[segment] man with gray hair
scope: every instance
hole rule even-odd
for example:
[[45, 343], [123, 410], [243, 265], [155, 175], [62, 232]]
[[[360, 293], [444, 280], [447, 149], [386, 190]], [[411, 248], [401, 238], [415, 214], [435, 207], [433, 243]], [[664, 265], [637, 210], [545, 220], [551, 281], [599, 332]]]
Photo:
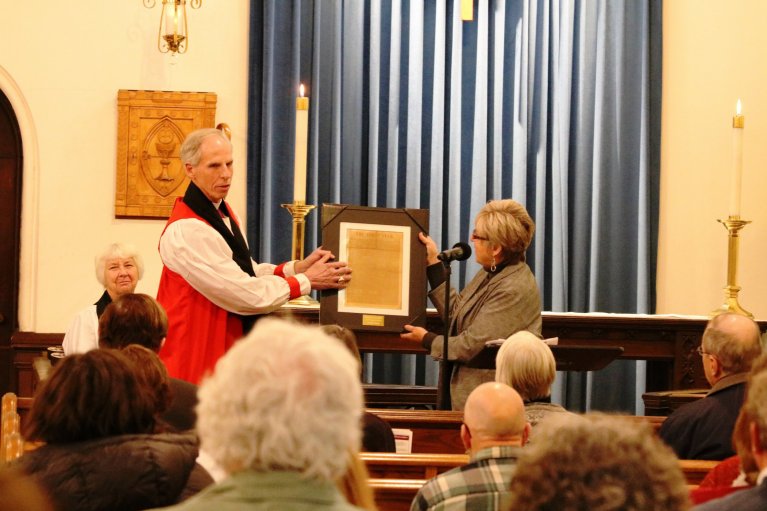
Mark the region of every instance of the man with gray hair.
[[706, 397], [678, 408], [665, 420], [659, 431], [660, 437], [673, 448], [679, 458], [686, 459], [721, 460], [734, 455], [731, 439], [735, 423], [744, 399], [747, 376], [753, 362], [761, 353], [761, 343], [759, 327], [752, 319], [742, 315], [731, 313], [723, 313], [710, 320], [703, 335], [701, 345], [698, 349], [706, 378], [712, 387]]
[[530, 425], [525, 421], [524, 405], [518, 393], [506, 384], [494, 382], [486, 382], [475, 388], [468, 397], [464, 410], [464, 422], [461, 428], [461, 440], [471, 455], [471, 462], [437, 476], [429, 481], [420, 489], [411, 505], [411, 511], [462, 510], [474, 509], [491, 510], [509, 510], [509, 488], [519, 454], [529, 435]]
[[277, 266], [254, 261], [240, 227], [240, 221], [225, 199], [232, 183], [233, 171], [232, 145], [225, 135], [217, 129], [209, 128], [194, 131], [187, 136], [180, 149], [181, 161], [190, 182], [183, 198], [177, 199], [159, 242], [159, 250], [163, 265], [157, 299], [167, 312], [169, 324], [167, 338], [160, 355], [171, 376], [196, 383], [215, 363], [254, 323], [256, 315], [271, 312], [291, 299], [310, 293], [312, 289], [344, 288], [350, 280], [350, 270], [345, 263], [332, 261], [334, 254], [319, 248], [302, 261], [291, 261]]
[[345, 473], [350, 453], [359, 450], [361, 432], [360, 425], [363, 403], [358, 363], [343, 345], [317, 328], [273, 319], [263, 319], [217, 363], [214, 374], [203, 382], [199, 389], [198, 430], [202, 449], [228, 473], [227, 478], [181, 504], [166, 509], [181, 511], [233, 511], [278, 509], [288, 511], [319, 510], [346, 511], [359, 509], [347, 503], [334, 483]]

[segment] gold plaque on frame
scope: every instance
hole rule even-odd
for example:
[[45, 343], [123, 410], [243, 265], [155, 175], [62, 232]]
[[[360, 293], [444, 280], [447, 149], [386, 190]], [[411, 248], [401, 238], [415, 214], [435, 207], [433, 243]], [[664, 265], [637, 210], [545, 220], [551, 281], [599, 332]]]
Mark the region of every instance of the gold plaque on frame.
[[118, 130], [115, 217], [167, 218], [170, 214], [175, 199], [185, 193], [188, 181], [179, 156], [180, 146], [187, 134], [199, 128], [214, 126], [217, 94], [207, 92], [183, 92], [118, 90]]

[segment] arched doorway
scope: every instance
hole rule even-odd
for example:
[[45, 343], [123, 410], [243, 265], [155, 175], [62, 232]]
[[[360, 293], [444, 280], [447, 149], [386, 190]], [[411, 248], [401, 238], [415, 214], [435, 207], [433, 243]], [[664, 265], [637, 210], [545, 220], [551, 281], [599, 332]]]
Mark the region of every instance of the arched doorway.
[[0, 90], [0, 241], [0, 305], [0, 393], [10, 390], [11, 374], [11, 358], [10, 341], [12, 333], [18, 328], [19, 264], [20, 249], [21, 205], [23, 161], [22, 141], [18, 122], [10, 102], [4, 93]]

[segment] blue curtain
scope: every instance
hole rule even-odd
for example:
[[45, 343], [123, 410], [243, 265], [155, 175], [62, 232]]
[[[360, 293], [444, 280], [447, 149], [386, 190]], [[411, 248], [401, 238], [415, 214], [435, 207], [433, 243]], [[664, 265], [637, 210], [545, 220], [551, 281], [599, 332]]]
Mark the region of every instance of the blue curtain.
[[[523, 203], [537, 223], [537, 232], [528, 255], [544, 299], [545, 311], [654, 313], [659, 176], [661, 56], [661, 0], [474, 0], [474, 22], [461, 22], [459, 0], [251, 0], [248, 234], [256, 257], [278, 262], [290, 253], [290, 217], [278, 204], [292, 201], [294, 102], [299, 82], [307, 84], [311, 99], [308, 204], [336, 202], [371, 206], [428, 208], [430, 212], [430, 234], [443, 248], [468, 238], [477, 211], [490, 199], [511, 197]], [[572, 409], [594, 408], [642, 412], [638, 397], [644, 384], [644, 363], [617, 362], [596, 375], [560, 374], [554, 397]], [[424, 357], [386, 355], [369, 364], [368, 379], [434, 384], [436, 367]], [[454, 284], [460, 287], [479, 267], [469, 261], [454, 270]], [[318, 213], [308, 216], [307, 248], [318, 245]]]

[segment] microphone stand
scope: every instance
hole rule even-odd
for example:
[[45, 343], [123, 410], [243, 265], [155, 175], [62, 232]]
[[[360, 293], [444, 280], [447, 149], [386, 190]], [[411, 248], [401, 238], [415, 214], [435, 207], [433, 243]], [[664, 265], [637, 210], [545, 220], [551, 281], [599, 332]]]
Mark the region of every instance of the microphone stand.
[[450, 330], [450, 284], [451, 272], [450, 259], [442, 261], [444, 273], [445, 296], [444, 301], [443, 322], [444, 326], [443, 341], [443, 354], [440, 367], [441, 367], [440, 377], [441, 379], [437, 406], [439, 410], [451, 410], [450, 385], [451, 375], [450, 366], [448, 362], [448, 341]]

